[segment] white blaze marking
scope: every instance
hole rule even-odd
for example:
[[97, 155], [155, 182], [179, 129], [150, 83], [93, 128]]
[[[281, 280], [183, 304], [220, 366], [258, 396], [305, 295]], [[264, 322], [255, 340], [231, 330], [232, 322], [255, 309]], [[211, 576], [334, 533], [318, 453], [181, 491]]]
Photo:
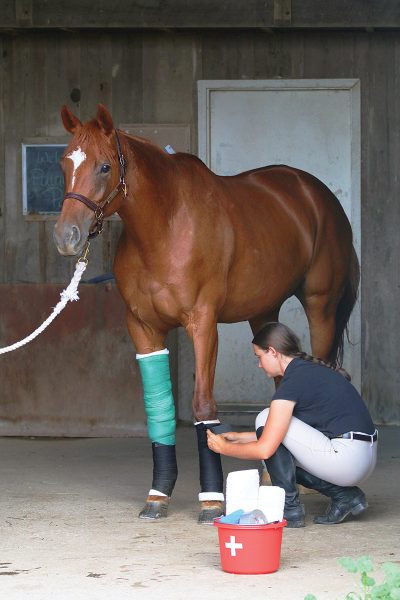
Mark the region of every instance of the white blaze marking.
[[230, 543], [227, 543], [226, 541], [225, 546], [226, 548], [230, 548], [231, 554], [231, 556], [236, 556], [236, 549], [243, 549], [243, 547], [242, 543], [236, 543], [235, 538], [235, 536], [230, 536]]
[[85, 160], [86, 156], [85, 152], [82, 151], [80, 147], [76, 149], [65, 158], [67, 158], [71, 159], [74, 165], [74, 168], [72, 177], [71, 190], [74, 188], [75, 177], [77, 170], [80, 166]]

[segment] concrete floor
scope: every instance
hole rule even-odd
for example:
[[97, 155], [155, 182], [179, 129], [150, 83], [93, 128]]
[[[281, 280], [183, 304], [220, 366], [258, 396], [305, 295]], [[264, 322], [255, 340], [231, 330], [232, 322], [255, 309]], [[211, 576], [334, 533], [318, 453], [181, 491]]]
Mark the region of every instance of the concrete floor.
[[[0, 597], [9, 600], [65, 600], [69, 599], [106, 600], [157, 598], [183, 600], [239, 599], [302, 600], [307, 593], [313, 593], [319, 600], [344, 598], [347, 592], [358, 589], [358, 577], [345, 573], [336, 559], [344, 555], [354, 556], [370, 555], [377, 567], [384, 561], [400, 562], [399, 469], [400, 462], [399, 429], [393, 427], [381, 428], [379, 458], [375, 473], [364, 485], [371, 506], [358, 520], [331, 527], [313, 525], [312, 515], [324, 509], [327, 500], [318, 494], [303, 495], [307, 513], [307, 526], [302, 530], [283, 530], [281, 566], [278, 572], [267, 575], [232, 575], [221, 571], [216, 527], [197, 525], [198, 468], [194, 432], [190, 426], [177, 429], [178, 461], [180, 472], [168, 518], [154, 523], [138, 520], [137, 516], [151, 482], [151, 444], [144, 438], [114, 439], [0, 439], [1, 530], [0, 535]], [[233, 470], [257, 467], [256, 463], [224, 459], [225, 474]]]

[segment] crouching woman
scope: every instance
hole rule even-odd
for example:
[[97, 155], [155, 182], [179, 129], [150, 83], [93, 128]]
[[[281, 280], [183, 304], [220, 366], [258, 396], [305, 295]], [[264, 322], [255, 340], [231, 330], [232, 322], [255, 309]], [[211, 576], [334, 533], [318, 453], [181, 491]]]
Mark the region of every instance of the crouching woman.
[[273, 322], [266, 325], [253, 339], [253, 348], [259, 365], [270, 378], [283, 377], [273, 397], [270, 406], [257, 415], [255, 432], [232, 432], [216, 435], [208, 430], [208, 445], [211, 450], [224, 455], [245, 459], [260, 459], [264, 461], [273, 485], [282, 487], [286, 492], [284, 517], [288, 522], [288, 527], [304, 527], [304, 506], [300, 503], [297, 483], [315, 490], [331, 499], [326, 514], [314, 517], [314, 524], [337, 524], [364, 511], [368, 506], [365, 494], [357, 485], [370, 476], [374, 469], [377, 457], [377, 432], [367, 408], [358, 392], [348, 379], [347, 373], [301, 351], [299, 339], [289, 328], [282, 324]]

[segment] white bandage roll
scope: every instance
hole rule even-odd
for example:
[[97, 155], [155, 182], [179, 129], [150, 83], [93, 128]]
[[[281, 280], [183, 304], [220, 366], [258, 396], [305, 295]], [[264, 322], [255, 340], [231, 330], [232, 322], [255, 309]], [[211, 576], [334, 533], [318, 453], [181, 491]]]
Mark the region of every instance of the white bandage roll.
[[136, 354], [136, 359], [139, 360], [143, 358], [147, 358], [153, 356], [168, 354], [169, 354], [169, 350], [165, 348], [161, 350], [160, 350], [145, 354]]
[[253, 469], [249, 470], [237, 471], [228, 474], [226, 485], [226, 514], [228, 515], [237, 510], [241, 509], [245, 512], [249, 512], [257, 508], [259, 485], [259, 473], [257, 469]]
[[270, 523], [277, 521], [282, 521], [285, 501], [285, 493], [284, 489], [277, 486], [260, 486], [258, 494], [258, 501], [257, 508], [265, 514], [267, 518], [267, 522]]

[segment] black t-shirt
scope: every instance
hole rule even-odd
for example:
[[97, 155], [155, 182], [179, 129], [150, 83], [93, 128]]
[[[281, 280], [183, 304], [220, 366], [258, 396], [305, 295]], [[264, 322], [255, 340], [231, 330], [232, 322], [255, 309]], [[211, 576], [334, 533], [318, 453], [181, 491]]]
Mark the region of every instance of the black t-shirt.
[[282, 399], [295, 401], [293, 416], [320, 431], [329, 437], [333, 437], [351, 431], [374, 434], [375, 428], [366, 406], [354, 386], [339, 373], [331, 369], [313, 362], [296, 358], [288, 364], [281, 382], [272, 399]]

